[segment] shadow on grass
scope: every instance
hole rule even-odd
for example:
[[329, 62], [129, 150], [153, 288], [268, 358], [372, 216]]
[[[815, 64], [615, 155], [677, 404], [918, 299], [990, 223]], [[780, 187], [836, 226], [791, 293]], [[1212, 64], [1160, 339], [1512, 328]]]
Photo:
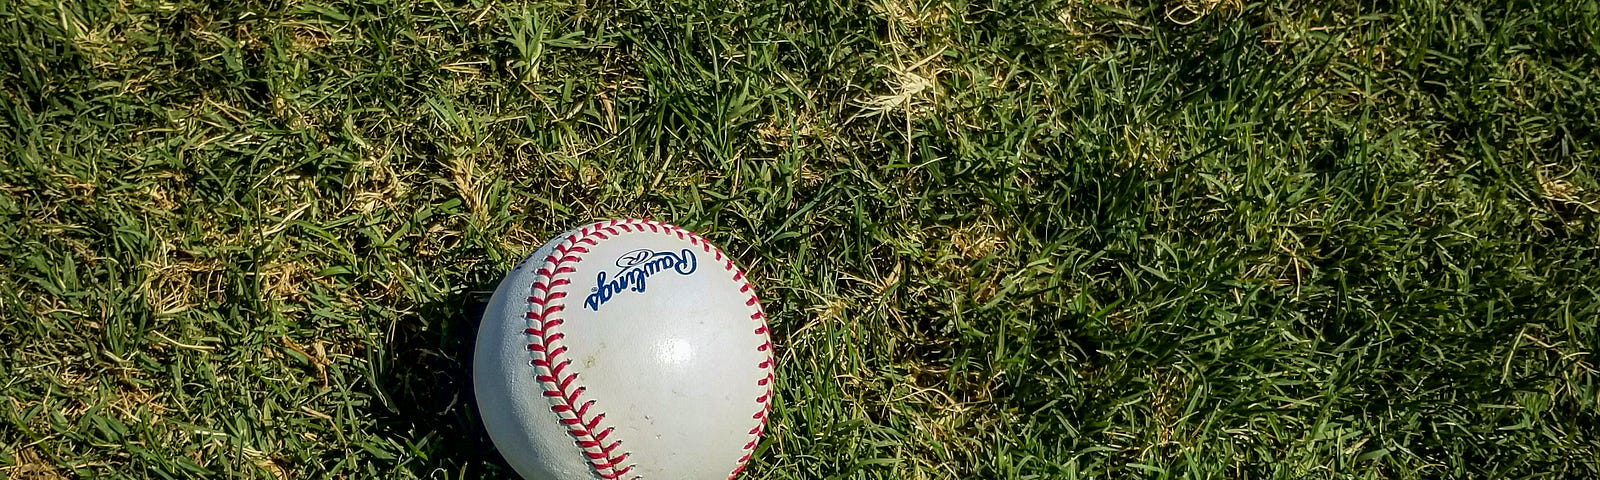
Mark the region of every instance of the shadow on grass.
[[387, 395], [387, 408], [374, 408], [379, 431], [391, 441], [402, 443], [415, 457], [396, 463], [395, 470], [409, 472], [424, 478], [516, 478], [494, 448], [481, 423], [474, 398], [471, 371], [475, 338], [485, 305], [504, 272], [487, 262], [463, 272], [464, 286], [418, 306], [416, 318], [403, 318], [393, 333], [394, 343], [386, 352], [386, 367], [376, 373], [382, 392]]

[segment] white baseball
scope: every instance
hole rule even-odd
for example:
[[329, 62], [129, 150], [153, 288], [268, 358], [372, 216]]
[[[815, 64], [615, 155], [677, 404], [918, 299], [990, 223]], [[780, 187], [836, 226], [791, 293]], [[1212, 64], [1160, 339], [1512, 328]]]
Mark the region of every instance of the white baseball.
[[772, 392], [773, 363], [765, 318], [752, 287], [730, 258], [699, 236], [675, 226], [649, 220], [610, 220], [580, 227], [555, 237], [514, 268], [500, 283], [486, 309], [475, 345], [474, 380], [477, 403], [490, 437], [511, 466], [528, 480], [605, 479], [692, 480], [733, 478], [746, 464], [762, 433]]

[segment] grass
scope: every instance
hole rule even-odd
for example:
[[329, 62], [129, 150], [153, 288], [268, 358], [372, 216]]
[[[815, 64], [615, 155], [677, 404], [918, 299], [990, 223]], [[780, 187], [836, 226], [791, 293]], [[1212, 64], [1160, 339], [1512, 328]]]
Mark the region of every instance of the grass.
[[0, 268], [0, 478], [499, 478], [510, 474], [480, 428], [470, 389], [471, 342], [482, 305], [500, 275], [549, 235], [596, 217], [652, 216], [704, 232], [751, 271], [771, 315], [780, 363], [773, 422], [747, 478], [795, 479], [1048, 478], [1600, 478], [1600, 331], [1600, 4], [1593, 0], [1349, 2], [964, 0], [483, 2], [479, 1], [0, 1]]

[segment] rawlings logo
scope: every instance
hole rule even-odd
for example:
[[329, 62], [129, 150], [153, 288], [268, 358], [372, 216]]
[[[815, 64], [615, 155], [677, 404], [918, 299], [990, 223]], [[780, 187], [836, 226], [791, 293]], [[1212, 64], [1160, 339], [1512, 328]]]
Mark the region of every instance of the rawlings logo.
[[681, 275], [688, 275], [694, 273], [697, 267], [697, 258], [691, 250], [683, 249], [678, 252], [658, 252], [647, 249], [643, 249], [630, 252], [619, 257], [615, 263], [621, 270], [617, 272], [614, 278], [609, 278], [605, 271], [597, 273], [596, 283], [584, 303], [585, 307], [596, 311], [617, 294], [627, 290], [642, 293], [646, 291], [646, 280], [657, 273], [670, 269]]

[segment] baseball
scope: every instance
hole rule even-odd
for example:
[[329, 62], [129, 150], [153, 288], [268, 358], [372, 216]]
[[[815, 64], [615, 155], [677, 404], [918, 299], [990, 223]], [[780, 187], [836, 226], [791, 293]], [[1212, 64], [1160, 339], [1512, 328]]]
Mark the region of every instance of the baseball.
[[662, 222], [632, 219], [597, 222], [559, 234], [514, 268], [500, 283], [486, 308], [476, 342], [473, 377], [477, 401], [487, 432], [508, 463], [527, 480], [608, 479], [730, 479], [745, 467], [762, 434], [772, 393], [773, 360], [764, 313], [751, 285], [729, 257], [696, 234]]

